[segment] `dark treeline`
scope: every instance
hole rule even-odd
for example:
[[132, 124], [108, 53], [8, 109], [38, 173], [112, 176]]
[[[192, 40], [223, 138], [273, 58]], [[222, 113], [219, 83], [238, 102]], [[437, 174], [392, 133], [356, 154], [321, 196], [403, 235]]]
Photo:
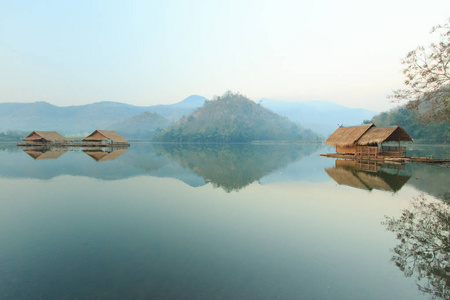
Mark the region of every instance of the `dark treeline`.
[[6, 132], [0, 132], [0, 142], [13, 142], [20, 141], [26, 134], [22, 132], [8, 131]]
[[405, 107], [400, 107], [387, 112], [381, 113], [372, 118], [372, 122], [378, 126], [394, 126], [397, 124], [405, 129], [414, 140], [417, 143], [442, 144], [446, 144], [449, 139], [450, 134], [449, 131], [450, 127], [447, 122], [439, 122], [434, 121], [426, 123], [421, 120], [416, 110], [409, 110]]

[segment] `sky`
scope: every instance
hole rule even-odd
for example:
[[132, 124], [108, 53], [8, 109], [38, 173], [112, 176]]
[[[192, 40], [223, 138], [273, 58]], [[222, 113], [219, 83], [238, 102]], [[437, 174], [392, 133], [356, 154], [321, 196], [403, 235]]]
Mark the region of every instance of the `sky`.
[[138, 1], [49, 1], [16, 1], [0, 0], [0, 103], [45, 101], [58, 106], [80, 105], [101, 101], [116, 101], [141, 106], [176, 103], [193, 94], [211, 98], [228, 90], [241, 93], [254, 100], [265, 98], [292, 101], [324, 100], [347, 106], [382, 111], [397, 106], [385, 97], [393, 90], [404, 87], [401, 60], [411, 49], [438, 40], [429, 33], [433, 26], [445, 23], [450, 14], [450, 1], [381, 0], [375, 1], [351, 0], [331, 1], [240, 0]]

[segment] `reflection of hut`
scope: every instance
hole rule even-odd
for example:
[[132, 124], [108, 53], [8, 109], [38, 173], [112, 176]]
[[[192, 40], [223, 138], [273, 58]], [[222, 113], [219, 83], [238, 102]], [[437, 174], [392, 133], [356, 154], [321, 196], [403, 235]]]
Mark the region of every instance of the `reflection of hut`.
[[[412, 142], [411, 138], [401, 126], [389, 127], [377, 127], [373, 124], [363, 126], [345, 127], [338, 128], [325, 142], [326, 144], [335, 146], [337, 153], [366, 157], [391, 156], [403, 156], [406, 152], [406, 147], [400, 147], [400, 142], [405, 141]], [[382, 144], [386, 142], [397, 142], [399, 146], [386, 146]]]
[[339, 184], [354, 187], [361, 189], [370, 190], [374, 189], [395, 192], [401, 189], [406, 182], [410, 179], [410, 176], [389, 173], [382, 170], [374, 171], [363, 171], [359, 169], [361, 165], [357, 161], [353, 166], [348, 163], [340, 164], [344, 161], [336, 160], [336, 166], [332, 168], [326, 168], [325, 170], [329, 176]]
[[115, 150], [110, 152], [104, 151], [99, 150], [99, 151], [89, 150], [85, 150], [82, 152], [84, 152], [95, 160], [98, 161], [103, 161], [114, 160], [126, 152], [127, 152], [127, 149], [121, 149], [119, 150]]
[[43, 145], [58, 144], [64, 143], [68, 142], [68, 140], [55, 131], [34, 131], [22, 140], [26, 141], [29, 144]]
[[99, 130], [95, 130], [95, 131], [85, 138], [83, 141], [86, 144], [106, 144], [110, 145], [127, 146], [129, 145], [127, 140], [115, 132], [113, 131]]
[[34, 159], [36, 160], [51, 159], [56, 159], [60, 157], [63, 154], [67, 152], [67, 150], [57, 150], [39, 149], [35, 149], [31, 148], [23, 151], [26, 153]]

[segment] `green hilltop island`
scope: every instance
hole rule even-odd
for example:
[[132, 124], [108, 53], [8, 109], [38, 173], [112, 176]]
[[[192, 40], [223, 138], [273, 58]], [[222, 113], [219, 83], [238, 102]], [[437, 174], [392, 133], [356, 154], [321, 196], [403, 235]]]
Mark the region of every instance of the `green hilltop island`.
[[192, 113], [182, 118], [175, 124], [155, 134], [152, 141], [159, 142], [200, 143], [237, 143], [260, 142], [319, 142], [323, 140], [321, 136], [309, 129], [306, 129], [300, 125], [265, 108], [244, 96], [238, 93], [227, 92], [222, 96], [216, 97], [210, 101], [205, 101], [204, 105], [196, 110]]

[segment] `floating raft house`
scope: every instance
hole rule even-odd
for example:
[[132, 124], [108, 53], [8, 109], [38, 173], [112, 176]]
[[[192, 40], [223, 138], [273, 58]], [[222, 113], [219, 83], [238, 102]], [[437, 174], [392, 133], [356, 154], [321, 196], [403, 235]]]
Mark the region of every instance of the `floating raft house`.
[[[408, 134], [401, 126], [387, 127], [377, 127], [373, 124], [361, 126], [341, 127], [331, 134], [324, 144], [335, 146], [337, 153], [327, 154], [320, 154], [323, 156], [335, 158], [352, 159], [365, 159], [376, 160], [381, 162], [394, 163], [412, 162], [432, 164], [448, 164], [450, 161], [449, 159], [433, 159], [425, 157], [410, 157], [406, 156], [406, 147], [401, 147], [401, 142], [414, 142]], [[389, 143], [388, 145], [383, 143]]]
[[96, 130], [88, 136], [86, 138], [82, 140], [86, 146], [95, 145], [105, 145], [105, 144], [109, 146], [129, 146], [128, 142], [129, 141], [124, 138], [115, 132], [113, 131], [100, 130]]
[[33, 131], [33, 132], [23, 139], [23, 141], [27, 142], [28, 144], [37, 145], [43, 145], [60, 144], [67, 143], [70, 141], [55, 131]]
[[56, 148], [78, 147], [91, 148], [101, 147], [118, 148], [129, 147], [130, 145], [127, 140], [115, 132], [114, 131], [96, 130], [83, 140], [72, 140], [67, 139], [55, 131], [34, 131], [24, 138], [22, 142], [17, 144], [18, 146], [29, 147]]
[[[406, 147], [401, 147], [399, 142], [412, 142], [413, 140], [404, 129], [399, 126], [391, 127], [376, 127], [373, 123], [365, 126], [342, 127], [338, 128], [325, 142], [325, 144], [335, 146], [337, 154], [352, 155], [358, 157], [382, 157], [386, 156], [393, 157], [400, 157], [406, 155]], [[382, 144], [386, 142], [397, 142], [399, 146], [386, 146]]]

